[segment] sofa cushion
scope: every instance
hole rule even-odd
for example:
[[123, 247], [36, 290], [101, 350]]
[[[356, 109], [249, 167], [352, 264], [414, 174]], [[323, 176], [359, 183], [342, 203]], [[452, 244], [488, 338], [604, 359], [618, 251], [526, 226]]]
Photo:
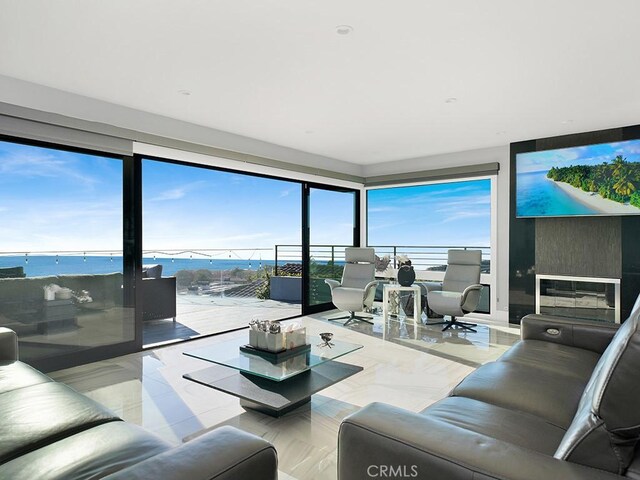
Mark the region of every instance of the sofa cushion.
[[343, 277], [341, 286], [347, 288], [353, 288], [362, 289], [370, 283], [374, 279], [375, 273], [375, 264], [347, 264], [345, 267], [345, 273]]
[[85, 290], [93, 301], [79, 304], [82, 308], [100, 310], [122, 305], [123, 294], [122, 286], [123, 274], [117, 273], [97, 274], [87, 274], [59, 275], [56, 280], [60, 286], [70, 289], [77, 294]]
[[553, 455], [564, 435], [566, 430], [556, 426], [539, 417], [526, 413], [508, 409], [469, 398], [461, 397], [447, 397], [430, 406], [420, 413], [430, 417], [465, 429], [489, 437], [548, 455]]
[[630, 464], [625, 473], [625, 476], [631, 479], [640, 480], [640, 449], [636, 449], [635, 454]]
[[0, 478], [19, 480], [87, 479], [100, 478], [135, 464], [170, 449], [170, 445], [139, 427], [123, 422], [109, 422], [62, 439], [0, 465]]
[[558, 427], [565, 429], [571, 424], [583, 391], [588, 380], [543, 368], [505, 361], [488, 363], [480, 367], [468, 376], [453, 390], [452, 395], [471, 398], [502, 407], [535, 415]]
[[588, 350], [540, 340], [526, 340], [517, 343], [497, 360], [523, 364], [564, 374], [571, 375], [588, 382], [596, 365], [600, 358], [599, 354]]
[[340, 309], [352, 311], [358, 311], [362, 309], [364, 304], [364, 292], [363, 288], [337, 287], [332, 290], [332, 301]]
[[26, 276], [24, 272], [24, 266], [17, 266], [15, 267], [4, 267], [0, 268], [0, 278], [22, 278]]
[[76, 392], [66, 385], [54, 382], [47, 382], [6, 392], [0, 395], [0, 412], [2, 412], [2, 428], [0, 428], [0, 464], [57, 441], [65, 437], [107, 422], [121, 420], [112, 413], [92, 400]]
[[44, 287], [50, 284], [57, 282], [57, 276], [44, 276], [42, 277], [12, 278], [4, 278], [0, 279], [0, 301], [13, 305], [13, 302], [24, 302], [37, 300], [41, 302], [44, 301]]
[[617, 332], [596, 366], [592, 376], [581, 398], [577, 413], [555, 455], [558, 458], [618, 473], [624, 473], [631, 462], [640, 436], [640, 352], [640, 296], [638, 298], [630, 316]]
[[7, 278], [0, 279], [0, 314], [11, 321], [22, 321], [25, 323], [32, 323], [41, 318], [44, 299], [44, 286], [57, 282], [57, 277], [53, 276], [47, 277]]
[[10, 364], [0, 366], [0, 394], [21, 388], [48, 382], [53, 382], [50, 378], [26, 364], [18, 361]]
[[158, 279], [162, 277], [162, 273], [163, 265], [161, 264], [155, 264], [151, 265], [142, 265], [142, 278]]

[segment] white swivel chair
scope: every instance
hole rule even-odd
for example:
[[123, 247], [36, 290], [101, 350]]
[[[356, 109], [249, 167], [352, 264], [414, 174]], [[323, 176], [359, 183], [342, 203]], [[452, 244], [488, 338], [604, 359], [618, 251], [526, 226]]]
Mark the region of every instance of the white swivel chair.
[[481, 250], [448, 250], [448, 264], [442, 284], [431, 283], [425, 284], [428, 290], [427, 297], [428, 306], [433, 311], [441, 315], [449, 315], [452, 320], [430, 323], [427, 325], [445, 325], [443, 331], [453, 327], [457, 327], [474, 332], [474, 328], [477, 324], [461, 322], [456, 319], [474, 311], [478, 307], [482, 285], [480, 284]]
[[344, 250], [346, 263], [344, 268], [341, 282], [329, 278], [324, 281], [331, 289], [332, 300], [336, 308], [349, 312], [348, 316], [333, 318], [329, 320], [336, 320], [348, 318], [344, 325], [348, 325], [352, 321], [359, 320], [371, 323], [371, 317], [364, 317], [356, 314], [372, 307], [377, 283], [375, 279], [375, 250], [371, 248], [349, 247]]

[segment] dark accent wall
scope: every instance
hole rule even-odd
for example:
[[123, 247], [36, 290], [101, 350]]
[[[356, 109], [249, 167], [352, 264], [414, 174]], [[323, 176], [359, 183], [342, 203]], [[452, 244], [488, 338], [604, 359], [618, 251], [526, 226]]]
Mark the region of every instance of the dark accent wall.
[[528, 218], [516, 218], [515, 191], [515, 164], [516, 154], [536, 150], [536, 141], [529, 141], [511, 144], [510, 155], [510, 211], [509, 234], [510, 239], [509, 254], [509, 322], [519, 324], [522, 317], [535, 311], [535, 220]]
[[622, 270], [621, 217], [588, 217], [586, 218], [551, 218], [535, 220], [535, 265], [537, 274], [560, 275], [574, 275], [579, 276], [621, 278]]
[[640, 125], [529, 141], [511, 144], [510, 193], [510, 276], [509, 323], [519, 323], [523, 316], [535, 312], [535, 274], [540, 274], [619, 278], [621, 282], [621, 316], [623, 320], [627, 317], [640, 290], [640, 216], [574, 217], [552, 218], [515, 218], [515, 200], [516, 184], [515, 166], [516, 154], [527, 152], [636, 139], [640, 139]]

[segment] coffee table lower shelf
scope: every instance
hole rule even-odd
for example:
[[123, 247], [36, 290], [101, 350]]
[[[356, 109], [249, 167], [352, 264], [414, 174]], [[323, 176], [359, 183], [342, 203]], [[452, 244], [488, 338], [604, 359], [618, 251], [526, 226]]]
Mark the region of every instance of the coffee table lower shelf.
[[184, 378], [240, 398], [242, 408], [255, 410], [274, 417], [279, 417], [309, 402], [312, 395], [363, 370], [363, 367], [334, 361], [329, 361], [282, 381], [274, 381], [255, 375], [240, 372], [233, 368], [217, 365], [191, 373], [183, 375]]

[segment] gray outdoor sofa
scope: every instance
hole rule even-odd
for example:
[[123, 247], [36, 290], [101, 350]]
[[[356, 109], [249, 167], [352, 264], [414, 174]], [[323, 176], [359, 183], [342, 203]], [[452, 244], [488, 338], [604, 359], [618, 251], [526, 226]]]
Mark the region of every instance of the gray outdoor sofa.
[[616, 325], [541, 315], [529, 315], [522, 320], [521, 340], [498, 360], [484, 365], [465, 378], [449, 395], [418, 414], [380, 403], [371, 404], [345, 419], [340, 427], [338, 447], [339, 480], [378, 478], [463, 479], [500, 479], [545, 480], [640, 478], [640, 301], [639, 297], [629, 318], [620, 327]]
[[261, 438], [231, 427], [222, 427], [175, 448], [139, 427], [125, 422], [101, 405], [19, 361], [17, 337], [13, 331], [0, 327], [0, 478], [15, 480], [83, 480], [105, 478], [112, 480], [156, 479], [169, 480], [235, 480], [240, 479], [277, 480], [277, 455], [273, 446]]

